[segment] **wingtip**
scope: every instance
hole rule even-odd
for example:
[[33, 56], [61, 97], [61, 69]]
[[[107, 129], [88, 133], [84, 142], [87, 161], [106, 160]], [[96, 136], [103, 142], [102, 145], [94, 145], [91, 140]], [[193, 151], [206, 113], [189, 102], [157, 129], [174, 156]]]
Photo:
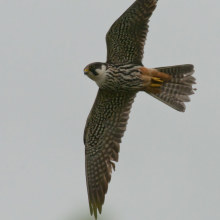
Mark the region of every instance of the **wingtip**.
[[97, 218], [97, 207], [94, 207], [94, 216], [96, 220]]
[[91, 203], [89, 203], [90, 213], [91, 217], [93, 214], [93, 209]]
[[99, 215], [100, 214], [102, 213], [102, 205], [98, 206]]

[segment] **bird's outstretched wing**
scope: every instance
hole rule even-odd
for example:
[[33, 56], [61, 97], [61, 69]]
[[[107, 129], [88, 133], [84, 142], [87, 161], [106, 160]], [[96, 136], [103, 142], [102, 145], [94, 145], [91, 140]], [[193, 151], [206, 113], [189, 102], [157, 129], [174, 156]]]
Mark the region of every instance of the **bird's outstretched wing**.
[[148, 25], [149, 19], [156, 7], [157, 0], [136, 0], [114, 23], [111, 27], [106, 36], [107, 50], [107, 63], [114, 64], [123, 64], [131, 62], [142, 66], [142, 62], [144, 50], [144, 46], [148, 30]]
[[95, 218], [97, 218], [97, 208], [100, 214], [104, 202], [105, 194], [107, 193], [108, 185], [111, 179], [112, 168], [115, 169], [115, 164], [111, 161], [118, 161], [119, 145], [124, 134], [129, 116], [130, 110], [137, 92], [122, 92], [124, 91], [116, 92], [103, 90], [99, 89], [97, 96], [91, 111], [88, 117], [84, 133], [85, 154], [87, 189], [91, 215], [94, 213]]

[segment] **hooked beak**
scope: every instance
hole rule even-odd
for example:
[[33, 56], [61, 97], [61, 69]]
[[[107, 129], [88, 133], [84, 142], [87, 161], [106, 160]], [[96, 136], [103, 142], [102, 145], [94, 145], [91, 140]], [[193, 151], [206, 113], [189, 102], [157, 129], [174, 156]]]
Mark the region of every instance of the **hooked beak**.
[[84, 75], [87, 75], [89, 71], [88, 69], [84, 69]]

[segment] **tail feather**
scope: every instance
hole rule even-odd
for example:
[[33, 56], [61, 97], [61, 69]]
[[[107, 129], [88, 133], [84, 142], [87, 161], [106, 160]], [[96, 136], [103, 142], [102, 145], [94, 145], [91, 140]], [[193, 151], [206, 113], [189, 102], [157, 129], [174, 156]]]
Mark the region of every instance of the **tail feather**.
[[182, 79], [182, 82], [186, 84], [193, 85], [191, 84], [196, 84], [195, 80], [196, 82], [196, 78], [192, 76], [188, 76], [188, 75]]
[[195, 94], [194, 93], [192, 86], [192, 84], [195, 84], [196, 79], [192, 76], [194, 72], [194, 66], [190, 64], [184, 64], [186, 65], [181, 65], [164, 67], [154, 68], [158, 71], [167, 74], [173, 78], [169, 81], [164, 81], [161, 86], [160, 88], [161, 92], [156, 94], [154, 93], [148, 92], [150, 95], [161, 101], [171, 107], [179, 111], [184, 112], [186, 107], [185, 106], [184, 102], [189, 102], [190, 100], [189, 95]]
[[174, 77], [181, 74], [189, 75], [194, 73], [194, 66], [190, 64], [186, 64], [182, 65], [171, 66], [163, 67], [154, 68], [160, 72], [166, 73], [167, 74], [173, 77]]
[[180, 100], [174, 97], [175, 96], [170, 96], [170, 95], [163, 92], [159, 93], [161, 94], [149, 94], [152, 96], [166, 104], [171, 107], [179, 111], [184, 112], [186, 107], [184, 103]]
[[189, 96], [187, 95], [176, 95], [175, 98], [183, 102], [190, 102], [191, 100]]
[[192, 89], [192, 86], [190, 85], [184, 85], [172, 83], [162, 83], [162, 86], [160, 87], [161, 91], [165, 92], [166, 93], [172, 95], [172, 94], [176, 95], [174, 94], [179, 94], [190, 95], [194, 93]]
[[192, 76], [185, 76], [185, 78], [183, 74], [181, 78], [173, 78], [169, 81], [172, 83], [181, 84], [188, 84], [189, 85], [196, 84], [195, 80], [197, 80]]

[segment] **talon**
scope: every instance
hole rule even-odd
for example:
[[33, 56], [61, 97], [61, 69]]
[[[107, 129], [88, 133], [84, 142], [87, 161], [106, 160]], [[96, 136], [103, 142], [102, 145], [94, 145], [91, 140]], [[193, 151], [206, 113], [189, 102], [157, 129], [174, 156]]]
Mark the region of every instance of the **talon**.
[[160, 87], [162, 85], [160, 84], [150, 84], [150, 87]]
[[159, 78], [155, 77], [151, 77], [151, 79], [155, 80], [154, 81], [162, 83], [164, 81]]

